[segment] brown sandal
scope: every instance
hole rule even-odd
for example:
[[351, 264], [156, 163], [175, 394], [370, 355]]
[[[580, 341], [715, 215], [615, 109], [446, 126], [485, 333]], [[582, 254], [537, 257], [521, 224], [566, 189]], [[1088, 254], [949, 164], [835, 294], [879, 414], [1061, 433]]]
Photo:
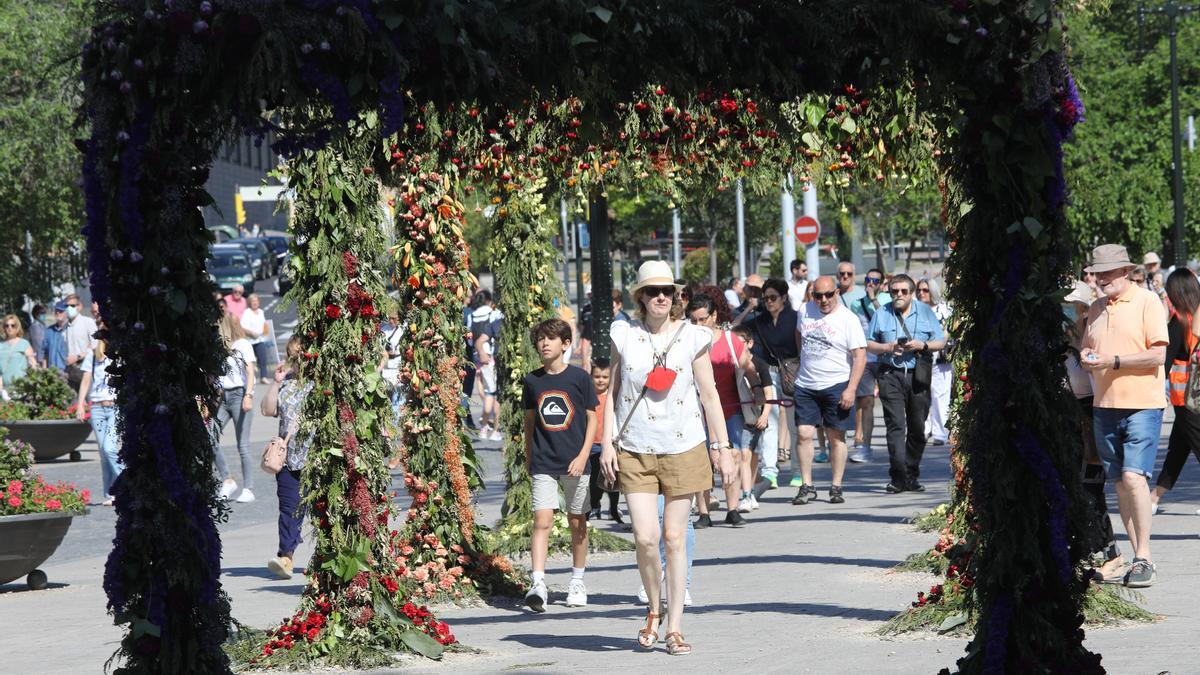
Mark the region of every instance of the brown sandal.
[[683, 655], [689, 655], [692, 651], [692, 647], [689, 643], [685, 642], [681, 633], [674, 631], [666, 634], [666, 641], [667, 653], [672, 656]]
[[645, 628], [639, 629], [637, 640], [639, 645], [644, 649], [650, 650], [653, 649], [659, 638], [658, 632], [652, 628], [652, 623], [658, 621], [662, 618], [662, 614], [657, 614], [647, 609], [647, 620]]

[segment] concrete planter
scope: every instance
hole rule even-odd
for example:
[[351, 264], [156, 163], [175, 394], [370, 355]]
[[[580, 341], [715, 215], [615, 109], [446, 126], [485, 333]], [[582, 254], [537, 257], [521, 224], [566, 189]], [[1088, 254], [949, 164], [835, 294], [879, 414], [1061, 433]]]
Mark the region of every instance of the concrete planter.
[[79, 461], [81, 457], [78, 447], [86, 441], [92, 430], [89, 424], [73, 419], [66, 420], [31, 420], [9, 421], [0, 420], [0, 426], [6, 427], [9, 432], [9, 438], [26, 442], [34, 448], [36, 461], [47, 461], [68, 455], [71, 461]]
[[6, 584], [25, 575], [30, 590], [41, 590], [47, 586], [46, 574], [37, 568], [53, 554], [61, 543], [72, 522], [74, 514], [54, 513], [37, 513], [22, 515], [0, 516], [0, 584]]

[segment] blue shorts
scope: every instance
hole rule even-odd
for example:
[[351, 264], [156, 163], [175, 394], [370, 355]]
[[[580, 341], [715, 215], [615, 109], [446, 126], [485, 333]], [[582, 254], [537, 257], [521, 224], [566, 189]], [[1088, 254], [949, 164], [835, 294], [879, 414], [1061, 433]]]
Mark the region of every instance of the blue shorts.
[[828, 388], [817, 390], [812, 390], [796, 387], [794, 393], [795, 412], [794, 413], [796, 424], [800, 426], [824, 427], [847, 431], [855, 429], [855, 408], [843, 409], [840, 405], [841, 396], [849, 382], [838, 384]]
[[743, 443], [743, 434], [745, 423], [743, 414], [739, 413], [725, 419], [727, 437], [732, 447], [736, 450], [746, 449]]
[[1119, 409], [1094, 407], [1093, 412], [1093, 430], [1098, 454], [1108, 479], [1118, 480], [1126, 472], [1135, 473], [1149, 479], [1154, 471], [1160, 436], [1163, 409]]

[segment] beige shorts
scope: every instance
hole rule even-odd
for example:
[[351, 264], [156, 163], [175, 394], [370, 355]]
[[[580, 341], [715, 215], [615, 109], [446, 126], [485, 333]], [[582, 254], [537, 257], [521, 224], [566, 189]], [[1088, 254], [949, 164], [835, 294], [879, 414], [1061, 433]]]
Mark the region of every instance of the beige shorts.
[[668, 496], [682, 496], [710, 489], [713, 485], [713, 473], [712, 464], [704, 442], [682, 453], [658, 455], [645, 453], [634, 453], [624, 450], [618, 452], [619, 481], [621, 492], [661, 494]]
[[533, 511], [546, 510], [558, 510], [560, 506], [558, 487], [561, 485], [565, 499], [566, 510], [568, 514], [579, 515], [587, 513], [589, 501], [589, 487], [590, 477], [587, 473], [579, 477], [572, 477], [566, 474], [557, 475], [545, 474], [532, 474], [531, 479], [532, 505]]

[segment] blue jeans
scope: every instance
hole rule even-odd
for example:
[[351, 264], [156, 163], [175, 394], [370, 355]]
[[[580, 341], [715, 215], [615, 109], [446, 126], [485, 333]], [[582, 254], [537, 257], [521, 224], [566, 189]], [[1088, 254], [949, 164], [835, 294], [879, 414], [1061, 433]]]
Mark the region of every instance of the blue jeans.
[[255, 466], [255, 462], [250, 450], [250, 435], [253, 410], [242, 411], [242, 401], [246, 390], [242, 387], [224, 390], [222, 403], [216, 415], [217, 422], [215, 462], [217, 470], [222, 480], [232, 476], [224, 456], [219, 447], [219, 437], [228, 422], [233, 421], [237, 438], [237, 448], [240, 456], [244, 489], [252, 489]]
[[[687, 576], [686, 585], [690, 588], [691, 573], [694, 556], [695, 534], [694, 526], [690, 516], [688, 519], [685, 543], [687, 558]], [[660, 528], [662, 527], [665, 507], [665, 499], [663, 495], [659, 494], [657, 499]], [[665, 540], [660, 537], [659, 551], [661, 564], [665, 571], [666, 563], [666, 559]]]
[[117, 410], [115, 406], [108, 407], [92, 406], [90, 410], [90, 423], [96, 437], [100, 456], [104, 499], [108, 499], [111, 495], [112, 485], [123, 470], [118, 456], [120, 442], [116, 422]]
[[1094, 407], [1093, 412], [1093, 431], [1099, 456], [1107, 478], [1111, 480], [1119, 480], [1124, 472], [1136, 473], [1149, 479], [1153, 475], [1160, 436], [1163, 409], [1120, 409]]
[[276, 475], [277, 487], [277, 496], [279, 505], [278, 528], [279, 545], [277, 555], [291, 558], [299, 544], [302, 542], [301, 531], [304, 515], [304, 511], [300, 506], [301, 499], [300, 486], [301, 472], [285, 468]]

